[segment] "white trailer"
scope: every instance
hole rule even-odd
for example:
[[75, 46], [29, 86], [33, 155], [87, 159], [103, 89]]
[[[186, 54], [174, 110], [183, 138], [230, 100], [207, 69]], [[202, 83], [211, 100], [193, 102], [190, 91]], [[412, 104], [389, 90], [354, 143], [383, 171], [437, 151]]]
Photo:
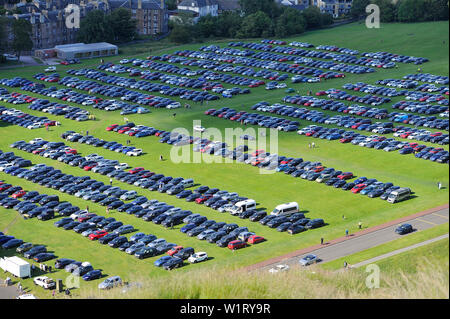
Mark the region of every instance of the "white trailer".
[[18, 257], [14, 256], [12, 257], [8, 257], [0, 258], [0, 266], [4, 271], [8, 271], [16, 277], [23, 278], [31, 277], [31, 267], [29, 263]]

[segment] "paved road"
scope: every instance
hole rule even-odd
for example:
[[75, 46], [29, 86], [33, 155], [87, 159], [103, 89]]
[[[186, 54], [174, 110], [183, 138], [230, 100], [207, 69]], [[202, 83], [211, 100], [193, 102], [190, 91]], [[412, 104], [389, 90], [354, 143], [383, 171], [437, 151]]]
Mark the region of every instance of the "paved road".
[[[359, 252], [402, 237], [401, 235], [396, 234], [394, 230], [399, 225], [392, 225], [387, 227], [333, 244], [323, 246], [307, 253], [290, 257], [280, 261], [269, 264], [259, 268], [263, 270], [267, 270], [278, 264], [297, 265], [299, 259], [308, 254], [314, 254], [323, 262], [327, 262]], [[447, 208], [434, 212], [428, 214], [408, 221], [417, 231], [421, 231], [445, 223], [449, 221], [449, 208]]]
[[367, 260], [352, 265], [352, 268], [357, 268], [365, 265], [370, 264], [383, 259], [400, 254], [407, 251], [426, 245], [430, 244], [437, 241], [447, 238], [449, 238], [449, 233], [442, 235], [422, 242], [406, 247], [387, 253]]
[[18, 291], [16, 286], [2, 287], [4, 286], [0, 287], [0, 299], [14, 299], [19, 295], [19, 291]]

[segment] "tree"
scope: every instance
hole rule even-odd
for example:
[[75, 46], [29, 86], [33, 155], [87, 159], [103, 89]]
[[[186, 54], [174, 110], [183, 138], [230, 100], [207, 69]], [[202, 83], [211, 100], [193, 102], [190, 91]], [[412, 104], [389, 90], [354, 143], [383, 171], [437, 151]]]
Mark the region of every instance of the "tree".
[[350, 11], [350, 15], [355, 18], [359, 18], [362, 16], [366, 15], [366, 7], [370, 4], [370, 0], [353, 0], [352, 5]]
[[372, 3], [376, 5], [380, 8], [380, 21], [383, 22], [392, 22], [396, 21], [396, 14], [397, 16], [395, 4], [390, 0], [373, 0]]
[[306, 21], [307, 29], [316, 28], [318, 28], [322, 26], [322, 15], [320, 11], [320, 9], [315, 6], [310, 6], [305, 10], [303, 11], [303, 15]]
[[240, 7], [246, 16], [254, 14], [260, 11], [266, 13], [269, 17], [274, 18], [278, 17], [280, 15], [281, 11], [280, 7], [276, 4], [274, 0], [239, 0]]
[[449, 13], [448, 0], [425, 0], [425, 4], [426, 10], [424, 13], [424, 20], [428, 21], [447, 20], [449, 19]]
[[169, 37], [170, 41], [177, 43], [188, 43], [192, 41], [191, 33], [189, 32], [189, 28], [186, 26], [179, 24], [175, 24], [172, 29]]
[[4, 52], [6, 51], [8, 42], [6, 28], [7, 28], [8, 20], [7, 18], [3, 17], [0, 16], [0, 63], [4, 62], [6, 60], [3, 55]]
[[287, 7], [283, 11], [279, 18], [277, 19], [275, 29], [275, 35], [278, 37], [283, 37], [289, 35], [300, 34], [304, 32], [306, 28], [306, 22], [304, 17], [298, 10]]
[[398, 20], [401, 22], [419, 22], [424, 21], [424, 13], [427, 9], [426, 8], [426, 4], [424, 0], [402, 0], [399, 6], [398, 11]]
[[244, 38], [267, 37], [273, 35], [273, 27], [272, 22], [268, 15], [262, 11], [258, 11], [257, 13], [251, 14], [245, 18], [237, 35], [239, 38]]
[[132, 19], [131, 11], [124, 8], [119, 8], [114, 10], [111, 14], [106, 16], [105, 21], [107, 28], [111, 31], [113, 42], [118, 43], [122, 43], [131, 41], [137, 34], [136, 29], [137, 29], [136, 20]]
[[99, 10], [92, 10], [87, 14], [85, 18], [81, 20], [80, 29], [78, 32], [78, 40], [82, 42], [88, 43], [92, 43], [106, 41], [112, 41], [114, 37], [113, 32], [108, 26], [107, 20], [105, 15], [103, 11]]
[[12, 48], [16, 54], [19, 60], [23, 51], [31, 51], [33, 47], [33, 43], [31, 39], [32, 25], [28, 20], [22, 19], [13, 19], [12, 30], [13, 36], [14, 38], [12, 44]]
[[176, 10], [177, 8], [177, 1], [175, 0], [166, 0], [165, 2], [166, 4], [166, 8], [169, 10]]

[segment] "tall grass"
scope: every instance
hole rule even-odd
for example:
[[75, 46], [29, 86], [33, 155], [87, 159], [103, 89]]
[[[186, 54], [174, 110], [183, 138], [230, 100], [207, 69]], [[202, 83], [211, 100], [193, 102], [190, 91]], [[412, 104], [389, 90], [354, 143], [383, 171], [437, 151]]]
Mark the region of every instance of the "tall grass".
[[417, 265], [417, 273], [406, 273], [402, 271], [396, 271], [386, 274], [381, 271], [380, 280], [380, 288], [368, 289], [365, 283], [367, 274], [362, 270], [355, 269], [332, 271], [322, 269], [317, 266], [305, 268], [293, 267], [287, 272], [272, 274], [266, 271], [245, 272], [241, 270], [230, 272], [214, 269], [184, 273], [175, 272], [165, 278], [158, 278], [152, 279], [135, 277], [132, 282], [139, 282], [141, 286], [124, 291], [120, 287], [105, 292], [94, 289], [81, 291], [80, 298], [86, 298], [177, 299], [244, 299], [248, 298], [279, 299], [318, 299], [379, 298], [412, 299], [449, 298], [449, 272], [448, 263], [439, 263], [435, 261], [429, 261], [425, 260]]

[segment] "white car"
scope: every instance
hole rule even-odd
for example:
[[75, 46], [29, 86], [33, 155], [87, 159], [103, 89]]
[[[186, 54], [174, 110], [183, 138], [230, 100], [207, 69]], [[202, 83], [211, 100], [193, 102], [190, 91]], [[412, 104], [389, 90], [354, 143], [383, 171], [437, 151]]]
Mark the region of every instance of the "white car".
[[116, 169], [126, 169], [131, 167], [126, 163], [121, 163], [113, 167]]
[[181, 103], [177, 102], [173, 102], [175, 103], [172, 103], [166, 106], [167, 109], [174, 109], [179, 108], [181, 107]]
[[0, 166], [0, 171], [4, 171], [6, 168], [14, 166], [12, 163], [6, 163], [1, 165]]
[[33, 279], [34, 284], [40, 286], [45, 289], [51, 289], [56, 287], [56, 284], [54, 280], [53, 279], [46, 276], [40, 276]]
[[300, 259], [299, 262], [301, 266], [307, 266], [318, 262], [318, 260], [317, 256], [313, 254], [309, 254]]
[[204, 132], [206, 130], [203, 126], [197, 125], [196, 124], [193, 128], [194, 131]]
[[142, 155], [143, 151], [142, 149], [134, 149], [132, 150], [127, 152], [126, 155], [129, 156], [138, 156]]
[[121, 64], [125, 64], [130, 63], [130, 60], [128, 59], [123, 59], [118, 62]]
[[37, 123], [34, 123], [26, 127], [29, 129], [34, 129], [41, 128], [41, 124]]
[[191, 263], [196, 263], [204, 261], [208, 259], [208, 256], [206, 252], [199, 252], [195, 253], [188, 258], [188, 261]]
[[274, 273], [282, 272], [287, 271], [291, 268], [286, 264], [280, 264], [270, 269], [269, 268], [269, 272], [273, 274]]
[[47, 72], [51, 72], [56, 71], [56, 67], [54, 66], [50, 66], [48, 67], [43, 71]]

